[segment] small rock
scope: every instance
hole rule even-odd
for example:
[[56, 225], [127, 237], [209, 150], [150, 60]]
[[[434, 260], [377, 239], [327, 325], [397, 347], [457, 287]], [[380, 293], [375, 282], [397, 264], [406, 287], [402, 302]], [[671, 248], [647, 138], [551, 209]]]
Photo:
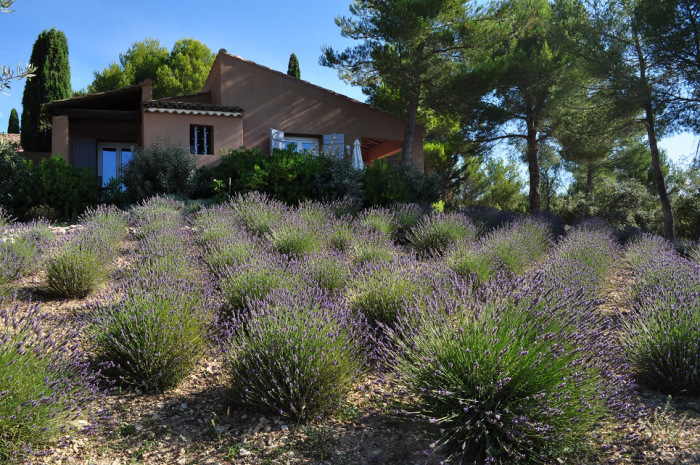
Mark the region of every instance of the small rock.
[[180, 409], [182, 410], [186, 410], [188, 409], [188, 405], [185, 403], [184, 403], [180, 405]]
[[280, 429], [285, 432], [289, 431], [289, 427], [285, 424], [281, 424], [283, 425], [280, 425]]
[[242, 448], [241, 448], [238, 455], [241, 457], [243, 457], [251, 455], [251, 452], [246, 449]]

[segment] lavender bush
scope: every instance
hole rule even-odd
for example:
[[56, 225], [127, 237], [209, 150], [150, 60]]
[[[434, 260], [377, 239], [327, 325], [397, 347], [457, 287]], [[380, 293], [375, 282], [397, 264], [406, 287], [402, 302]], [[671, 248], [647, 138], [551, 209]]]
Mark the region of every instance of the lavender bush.
[[623, 321], [626, 332], [623, 346], [632, 366], [634, 376], [641, 383], [668, 394], [678, 394], [697, 395], [700, 391], [700, 267], [690, 261], [671, 253], [666, 253], [656, 257], [650, 257], [645, 261], [638, 257], [635, 273], [637, 279], [633, 293], [635, 299], [630, 317]]
[[[409, 309], [405, 317], [399, 319], [395, 330], [389, 330], [391, 344], [387, 356], [400, 379], [419, 399], [418, 412], [441, 430], [440, 445], [458, 461], [472, 463], [525, 463], [548, 461], [578, 449], [583, 439], [605, 412], [606, 386], [593, 355], [599, 349], [591, 344], [591, 337], [580, 329], [582, 319], [596, 320], [595, 305], [563, 287], [545, 294], [540, 291], [547, 284], [545, 275], [539, 274], [533, 277], [493, 282], [461, 306], [448, 311], [441, 305], [442, 297], [436, 296], [427, 308]], [[470, 289], [473, 285], [465, 280], [462, 285]], [[590, 320], [586, 327], [595, 326]]]
[[5, 237], [4, 242], [0, 242], [0, 294], [8, 295], [11, 291], [9, 284], [22, 276], [28, 275], [38, 270], [42, 265], [42, 255], [54, 237], [45, 222], [33, 222], [26, 224], [21, 224], [3, 228], [0, 233]]
[[45, 318], [40, 310], [34, 306], [27, 308], [3, 300], [0, 304], [0, 377], [3, 381], [0, 397], [0, 462], [8, 463], [29, 451], [39, 452], [61, 433], [70, 430], [70, 426], [76, 418], [92, 419], [84, 409], [100, 395], [83, 359], [83, 355], [68, 341], [78, 335], [71, 332], [66, 338], [59, 340], [50, 339], [45, 323]]
[[347, 252], [351, 247], [357, 233], [349, 222], [342, 219], [334, 221], [326, 225], [328, 231], [326, 242], [329, 249], [338, 252]]
[[288, 209], [284, 204], [265, 195], [256, 192], [252, 192], [243, 195], [239, 195], [234, 198], [225, 206], [233, 212], [235, 218], [250, 232], [257, 235], [263, 235], [270, 232], [273, 226], [280, 222]]
[[637, 268], [644, 265], [648, 260], [664, 255], [675, 254], [675, 250], [672, 244], [663, 237], [649, 234], [642, 234], [630, 242], [625, 249], [624, 254], [625, 262], [631, 267], [633, 271]]
[[395, 234], [397, 227], [394, 218], [393, 212], [387, 208], [377, 207], [373, 207], [360, 212], [357, 217], [357, 224], [362, 228], [391, 237]]
[[476, 228], [471, 221], [465, 216], [461, 214], [447, 214], [439, 213], [424, 218], [408, 233], [408, 242], [411, 248], [419, 254], [440, 256], [452, 245], [458, 242], [467, 242], [476, 239]]
[[330, 252], [332, 253], [318, 254], [309, 257], [302, 263], [303, 282], [311, 286], [320, 288], [332, 294], [345, 288], [349, 284], [352, 273], [349, 265], [347, 256]]
[[347, 299], [352, 310], [364, 317], [371, 326], [375, 327], [380, 324], [390, 326], [394, 326], [398, 317], [403, 313], [404, 308], [421, 294], [424, 284], [421, 280], [422, 276], [411, 268], [411, 263], [407, 260], [402, 262], [380, 263], [371, 263], [363, 267], [357, 267], [354, 271], [354, 278], [347, 290]]
[[83, 298], [97, 290], [106, 280], [108, 275], [107, 262], [105, 264], [102, 244], [96, 245], [95, 240], [86, 234], [80, 234], [77, 238], [66, 243], [47, 261], [47, 275], [46, 290], [51, 294], [62, 297], [71, 298]]
[[321, 291], [311, 288], [300, 295], [286, 292], [278, 293], [266, 303], [257, 302], [249, 316], [234, 316], [232, 322], [233, 336], [224, 345], [229, 382], [230, 399], [234, 405], [281, 416], [302, 422], [315, 419], [334, 410], [364, 373], [364, 342], [362, 338], [362, 322]]
[[558, 244], [553, 254], [554, 261], [567, 261], [576, 263], [580, 267], [585, 267], [591, 270], [594, 275], [592, 281], [587, 286], [588, 290], [597, 293], [611, 275], [618, 264], [622, 255], [620, 247], [611, 232], [603, 228], [593, 228], [581, 229], [576, 228], [568, 233]]
[[217, 272], [219, 279], [219, 287], [225, 303], [223, 313], [227, 315], [236, 314], [246, 314], [250, 308], [252, 302], [263, 299], [271, 292], [278, 289], [290, 289], [293, 283], [293, 277], [286, 272], [286, 264], [272, 256], [261, 255], [249, 261], [233, 266], [224, 267]]
[[471, 275], [476, 276], [476, 282], [484, 283], [491, 279], [500, 271], [504, 271], [517, 275], [521, 274], [534, 262], [544, 256], [551, 243], [551, 235], [548, 224], [540, 219], [526, 218], [507, 224], [496, 229], [472, 244], [462, 242], [451, 248], [446, 255], [446, 260], [450, 268], [458, 274], [465, 277]]
[[374, 231], [358, 231], [352, 239], [350, 252], [351, 260], [356, 264], [364, 264], [374, 262], [386, 262], [390, 261], [399, 255], [399, 251], [394, 244], [390, 237]]
[[134, 385], [148, 391], [165, 391], [177, 386], [182, 379], [189, 375], [194, 365], [201, 359], [207, 346], [208, 332], [212, 319], [208, 309], [210, 305], [210, 293], [195, 283], [163, 278], [154, 282], [146, 277], [123, 281], [113, 295], [107, 295], [102, 303], [98, 303], [89, 332], [94, 356], [104, 367], [104, 375], [121, 383]]
[[136, 237], [141, 238], [151, 233], [166, 230], [173, 230], [181, 227], [183, 220], [182, 211], [185, 205], [181, 202], [167, 197], [157, 196], [143, 200], [129, 211], [129, 220], [131, 224], [136, 230]]
[[271, 228], [266, 238], [270, 244], [273, 251], [291, 258], [299, 258], [319, 250], [323, 243], [323, 240], [321, 236], [322, 230], [319, 224], [309, 223], [301, 218], [292, 214]]
[[689, 258], [697, 264], [700, 265], [700, 244], [697, 244], [690, 250], [689, 254]]
[[409, 204], [399, 203], [397, 204], [393, 204], [389, 207], [393, 215], [393, 220], [395, 225], [394, 238], [396, 242], [403, 244], [407, 242], [409, 236], [409, 232], [417, 225], [425, 213], [422, 208], [415, 204]]

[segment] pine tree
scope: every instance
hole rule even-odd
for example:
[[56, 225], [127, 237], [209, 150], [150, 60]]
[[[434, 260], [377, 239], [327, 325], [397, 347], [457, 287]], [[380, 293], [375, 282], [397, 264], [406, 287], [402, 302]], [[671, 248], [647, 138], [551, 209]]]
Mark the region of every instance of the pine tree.
[[36, 68], [35, 77], [26, 83], [22, 101], [23, 105], [21, 143], [25, 150], [41, 152], [47, 152], [51, 150], [51, 127], [49, 119], [43, 110], [43, 104], [56, 100], [71, 98], [72, 94], [70, 80], [70, 68], [68, 58], [68, 45], [64, 33], [53, 28], [48, 31], [44, 30], [38, 37], [34, 44], [30, 61]]
[[298, 60], [294, 52], [290, 56], [288, 65], [288, 69], [287, 74], [294, 77], [298, 79], [300, 79], [300, 69]]
[[10, 134], [18, 134], [20, 131], [19, 119], [17, 111], [15, 108], [12, 108], [9, 118], [9, 122], [7, 132]]

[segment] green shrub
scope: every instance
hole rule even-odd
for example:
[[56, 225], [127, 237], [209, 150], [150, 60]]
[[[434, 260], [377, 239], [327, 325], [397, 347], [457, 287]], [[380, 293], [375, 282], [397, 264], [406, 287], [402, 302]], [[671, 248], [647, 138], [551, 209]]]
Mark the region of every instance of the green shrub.
[[31, 180], [31, 163], [20, 155], [12, 145], [4, 142], [0, 142], [0, 205], [7, 211], [16, 216], [25, 213], [28, 208], [26, 199], [24, 194]]
[[558, 204], [555, 213], [561, 217], [565, 222], [570, 224], [585, 218], [598, 217], [608, 222], [618, 229], [622, 230], [631, 227], [653, 232], [661, 230], [661, 213], [658, 206], [658, 202], [645, 186], [635, 179], [615, 180], [603, 178], [591, 197], [586, 198], [583, 194], [576, 194], [564, 199]]
[[266, 188], [268, 174], [264, 167], [265, 159], [259, 146], [249, 150], [243, 147], [236, 150], [230, 148], [228, 153], [223, 155], [220, 164], [213, 168], [213, 176], [215, 180], [220, 180], [228, 191], [229, 180], [230, 178], [231, 194], [235, 193], [242, 194], [255, 191], [262, 191]]
[[362, 181], [363, 188], [365, 195], [365, 201], [367, 205], [388, 205], [392, 203], [412, 201], [410, 189], [401, 178], [397, 170], [384, 159], [381, 159], [374, 162], [371, 167], [365, 169]]
[[326, 165], [324, 170], [317, 174], [315, 181], [318, 193], [318, 198], [326, 200], [337, 200], [349, 198], [353, 199], [362, 200], [364, 197], [363, 182], [362, 184], [363, 170], [354, 169], [350, 160], [344, 157], [327, 156]]
[[320, 195], [316, 181], [320, 174], [325, 172], [328, 161], [327, 157], [306, 152], [300, 153], [291, 148], [283, 150], [275, 149], [270, 158], [265, 159], [264, 166], [267, 173], [267, 181], [266, 192], [277, 199], [288, 204], [297, 204], [303, 200], [318, 199]]
[[137, 202], [159, 194], [173, 195], [185, 198], [192, 192], [196, 176], [195, 161], [185, 148], [180, 145], [171, 142], [166, 138], [157, 138], [150, 146], [134, 152], [131, 160], [123, 168], [122, 179], [126, 192], [127, 197], [131, 203]]
[[438, 200], [442, 194], [442, 182], [438, 175], [434, 174], [426, 176], [415, 167], [412, 163], [395, 166], [385, 159], [375, 160], [370, 168], [365, 169], [362, 181], [365, 194], [365, 201], [367, 205], [388, 205], [392, 203], [402, 203], [413, 202], [429, 204]]

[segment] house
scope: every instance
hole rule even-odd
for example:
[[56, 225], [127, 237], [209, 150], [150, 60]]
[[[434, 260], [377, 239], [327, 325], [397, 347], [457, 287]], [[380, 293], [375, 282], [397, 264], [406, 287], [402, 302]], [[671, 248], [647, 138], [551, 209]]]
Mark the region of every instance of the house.
[[[188, 148], [196, 157], [197, 167], [214, 166], [220, 162], [222, 151], [240, 147], [260, 147], [266, 156], [275, 148], [283, 148], [293, 143], [298, 149], [321, 150], [339, 155], [344, 154], [357, 138], [360, 142], [365, 163], [397, 153], [401, 148], [406, 124], [405, 120], [360, 102], [220, 50], [201, 92], [194, 94], [152, 100], [152, 82], [116, 90], [47, 103], [45, 107], [52, 120], [52, 154], [62, 154], [73, 166], [93, 168], [104, 186], [129, 159], [134, 148], [150, 145], [156, 138], [164, 136]], [[419, 169], [423, 170], [423, 128], [417, 125], [413, 145], [413, 161]]]

